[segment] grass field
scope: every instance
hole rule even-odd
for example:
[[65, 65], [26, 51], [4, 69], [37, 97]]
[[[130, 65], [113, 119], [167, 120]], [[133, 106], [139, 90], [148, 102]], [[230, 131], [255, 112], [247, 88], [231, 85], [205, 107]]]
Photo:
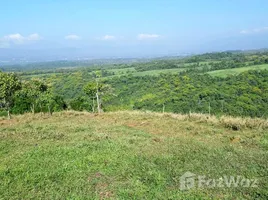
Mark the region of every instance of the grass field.
[[173, 69], [169, 69], [155, 70], [148, 71], [138, 72], [134, 72], [133, 75], [136, 76], [143, 76], [148, 75], [157, 76], [161, 74], [162, 73], [177, 73], [183, 71], [187, 70], [185, 69], [187, 68], [177, 68]]
[[[148, 71], [138, 72], [133, 68], [117, 69], [107, 70], [110, 71], [115, 72], [115, 76], [120, 75], [127, 74], [127, 72], [128, 72], [135, 76], [143, 76], [148, 75], [157, 76], [161, 74], [162, 73], [173, 73], [175, 74], [186, 70], [188, 69], [187, 67], [185, 68], [166, 69], [156, 70], [152, 70]], [[230, 75], [236, 75], [242, 72], [250, 70], [262, 70], [267, 69], [268, 71], [268, 64], [263, 64], [265, 65], [258, 65], [245, 67], [239, 68], [229, 69], [221, 70], [217, 70], [209, 72], [207, 73], [213, 76], [226, 77]], [[204, 64], [210, 62], [200, 62]]]
[[219, 70], [209, 72], [207, 73], [213, 76], [226, 77], [230, 75], [236, 75], [242, 72], [250, 70], [266, 70], [264, 69], [268, 70], [268, 64], [263, 64], [265, 65], [258, 65], [246, 67], [238, 68], [231, 69]]
[[[124, 68], [122, 69], [108, 69], [107, 71], [116, 73], [115, 74], [115, 75], [104, 77], [105, 79], [123, 75], [131, 74], [134, 76], [144, 76], [148, 75], [157, 76], [161, 74], [162, 73], [177, 73], [185, 70], [188, 68], [180, 68], [170, 69], [152, 70], [148, 71], [138, 72], [133, 68]], [[61, 74], [59, 73], [48, 73], [46, 74], [26, 75], [22, 75], [23, 79], [39, 78], [42, 79], [56, 75]]]
[[162, 73], [178, 73], [182, 71], [184, 71], [188, 68], [183, 68], [167, 69], [155, 70], [143, 71], [139, 72], [137, 71], [133, 68], [126, 68], [124, 69], [117, 69], [107, 70], [115, 73], [115, 75], [106, 77], [104, 78], [111, 78], [117, 76], [131, 74], [134, 76], [144, 76], [148, 75], [153, 76], [158, 76]]
[[108, 71], [116, 73], [114, 74], [116, 75], [125, 74], [123, 73], [131, 72], [135, 72], [136, 71], [135, 68], [131, 67], [129, 68], [125, 68], [111, 69], [106, 70]]
[[[193, 63], [186, 63], [184, 68], [180, 68], [166, 69], [154, 70], [139, 72], [133, 72], [133, 75], [136, 76], [141, 76], [150, 75], [157, 76], [161, 74], [162, 73], [169, 73], [176, 74], [180, 72], [185, 71], [188, 69], [187, 67]], [[210, 62], [200, 62], [200, 64], [207, 64]], [[199, 67], [196, 69], [201, 68], [203, 67]]]
[[[126, 112], [106, 113], [99, 115], [80, 112], [64, 112], [56, 113], [52, 116], [38, 114], [34, 115], [28, 114], [15, 117], [11, 120], [0, 119], [0, 199], [268, 199], [268, 122], [260, 119], [248, 120], [228, 117], [219, 119], [203, 115], [179, 115], [135, 112]], [[242, 176], [249, 179], [257, 179], [257, 188], [234, 187], [212, 188], [207, 187], [180, 191], [180, 176], [189, 171], [198, 175], [204, 175], [210, 178], [218, 178], [224, 176]]]

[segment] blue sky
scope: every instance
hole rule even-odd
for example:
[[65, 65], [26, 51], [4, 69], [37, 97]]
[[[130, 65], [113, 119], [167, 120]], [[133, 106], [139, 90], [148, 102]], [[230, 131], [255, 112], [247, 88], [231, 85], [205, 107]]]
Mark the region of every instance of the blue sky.
[[0, 48], [19, 49], [56, 49], [75, 48], [83, 50], [89, 54], [101, 56], [113, 56], [168, 54], [187, 52], [214, 51], [233, 49], [247, 49], [268, 47], [268, 0], [262, 0], [173, 0], [61, 0], [0, 0]]

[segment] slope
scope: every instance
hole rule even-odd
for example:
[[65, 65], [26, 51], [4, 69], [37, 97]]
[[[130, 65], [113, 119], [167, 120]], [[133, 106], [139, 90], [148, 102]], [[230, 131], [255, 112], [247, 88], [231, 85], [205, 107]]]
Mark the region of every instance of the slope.
[[[95, 199], [178, 199], [210, 198], [217, 199], [257, 199], [268, 199], [268, 185], [267, 181], [268, 171], [268, 137], [267, 133], [268, 121], [260, 119], [246, 119], [226, 117], [219, 118], [196, 114], [186, 115], [163, 114], [146, 112], [114, 112], [97, 115], [84, 112], [69, 112], [56, 113], [52, 116], [38, 114], [34, 115], [28, 114], [14, 117], [11, 121], [0, 119], [0, 199]], [[204, 175], [208, 178], [217, 179], [226, 176], [240, 176], [250, 179], [257, 179], [257, 187], [211, 187], [195, 188], [185, 191], [180, 190], [180, 177], [186, 172], [191, 172], [197, 175]]]

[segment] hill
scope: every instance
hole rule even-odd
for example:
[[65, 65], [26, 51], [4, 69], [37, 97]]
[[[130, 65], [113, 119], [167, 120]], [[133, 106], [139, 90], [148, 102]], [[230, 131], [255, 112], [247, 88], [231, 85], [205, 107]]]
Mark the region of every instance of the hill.
[[[104, 85], [107, 90], [100, 95], [102, 109], [106, 112], [124, 110], [148, 110], [156, 112], [165, 111], [175, 113], [187, 113], [191, 112], [218, 115], [243, 116], [268, 118], [268, 83], [268, 52], [264, 50], [250, 52], [238, 51], [219, 52], [181, 57], [169, 57], [146, 59], [122, 59], [67, 61], [44, 62], [38, 63], [30, 63], [23, 65], [2, 67], [2, 77], [11, 76], [10, 71], [15, 71], [17, 81], [19, 86], [13, 93], [8, 107], [5, 102], [0, 109], [0, 116], [7, 115], [7, 108], [13, 114], [21, 114], [29, 112], [40, 112], [56, 112], [61, 111], [67, 108], [78, 111], [92, 111], [97, 110], [95, 95], [89, 94], [88, 88], [84, 89], [89, 84], [93, 85], [98, 82]], [[39, 84], [44, 85], [47, 90], [31, 90]], [[4, 91], [9, 94], [8, 90], [3, 87]], [[4, 83], [9, 79], [2, 78]]]
[[[195, 114], [185, 115], [165, 114], [145, 112], [112, 112], [99, 115], [82, 112], [54, 112], [53, 116], [41, 114], [28, 114], [16, 116], [11, 120], [0, 119], [0, 189], [1, 199], [134, 199], [268, 199], [267, 171], [268, 167], [268, 121], [263, 119], [237, 118], [225, 117], [217, 118], [213, 116]], [[187, 172], [205, 176], [208, 179], [221, 180], [232, 176], [249, 181], [250, 185], [239, 183], [237, 187], [233, 184], [220, 186], [211, 184], [198, 188], [197, 181], [194, 188], [187, 190], [181, 190], [181, 176]]]

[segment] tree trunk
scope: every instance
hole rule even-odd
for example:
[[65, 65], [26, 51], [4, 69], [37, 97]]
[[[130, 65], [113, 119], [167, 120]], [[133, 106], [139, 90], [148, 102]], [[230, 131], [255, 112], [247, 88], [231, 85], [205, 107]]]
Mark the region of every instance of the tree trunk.
[[48, 106], [48, 110], [50, 115], [52, 115], [51, 109], [49, 105]]
[[98, 113], [101, 113], [100, 102], [98, 92], [98, 90], [96, 94], [97, 99], [97, 103]]
[[94, 97], [92, 98], [93, 102], [92, 111], [94, 114], [95, 110], [95, 104]]
[[35, 114], [35, 105], [33, 103], [31, 108], [32, 114]]
[[211, 106], [209, 101], [209, 115], [211, 115]]
[[10, 106], [9, 102], [6, 101], [6, 98], [4, 98], [4, 104], [6, 107], [9, 121], [11, 118], [10, 111], [10, 107], [9, 104]]
[[98, 114], [99, 113], [101, 113], [100, 105], [99, 92], [99, 85], [98, 80], [96, 80], [97, 86], [96, 90], [97, 89], [96, 93], [97, 103]]
[[8, 114], [8, 118], [10, 121], [11, 117], [10, 112], [9, 107], [7, 112]]
[[45, 114], [44, 113], [40, 102], [39, 105], [41, 115]]

